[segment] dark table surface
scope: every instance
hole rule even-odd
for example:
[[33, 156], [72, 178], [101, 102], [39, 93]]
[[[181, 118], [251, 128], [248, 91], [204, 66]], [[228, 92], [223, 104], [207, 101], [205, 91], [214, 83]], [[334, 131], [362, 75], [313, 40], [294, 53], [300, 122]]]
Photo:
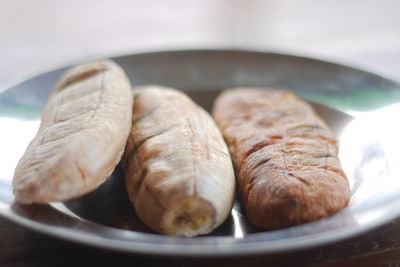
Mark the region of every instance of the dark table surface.
[[299, 266], [307, 265], [318, 266], [400, 266], [400, 217], [378, 228], [355, 237], [335, 243], [315, 248], [269, 255], [262, 255], [233, 258], [177, 258], [153, 257], [115, 252], [89, 247], [60, 240], [23, 228], [3, 218], [0, 218], [0, 266], [134, 266], [172, 266], [176, 267], [197, 266]]

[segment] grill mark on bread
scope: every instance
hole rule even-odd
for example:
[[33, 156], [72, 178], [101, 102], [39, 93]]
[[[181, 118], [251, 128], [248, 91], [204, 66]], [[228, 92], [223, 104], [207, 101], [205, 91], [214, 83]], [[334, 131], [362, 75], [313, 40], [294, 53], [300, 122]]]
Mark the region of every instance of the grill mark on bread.
[[[153, 138], [166, 134], [170, 131], [174, 129], [174, 127], [172, 124], [171, 126], [167, 128], [162, 130], [161, 132], [148, 136], [144, 137], [142, 140], [135, 142], [134, 143], [133, 149], [128, 153], [126, 153], [124, 157], [125, 159], [125, 164], [128, 165], [129, 165], [134, 157], [138, 152], [139, 150], [145, 143]], [[131, 137], [134, 138], [136, 137]]]
[[249, 157], [249, 156], [255, 152], [256, 152], [267, 146], [274, 144], [274, 142], [272, 142], [269, 140], [264, 140], [262, 141], [257, 143], [251, 146], [251, 148], [245, 152], [243, 159], [244, 160]]
[[[140, 188], [141, 188], [146, 176], [147, 176], [148, 172], [148, 168], [146, 167], [144, 167], [140, 172], [140, 174], [137, 184], [135, 184], [135, 192], [138, 192]], [[137, 164], [139, 164], [138, 162]]]
[[327, 165], [323, 165], [325, 166], [316, 166], [316, 167], [325, 171], [326, 172], [328, 172], [329, 171], [334, 173], [337, 174], [343, 178], [347, 180], [346, 177], [345, 172], [344, 174], [343, 170], [336, 168], [331, 167]]
[[81, 73], [80, 73], [70, 76], [63, 81], [58, 87], [58, 91], [60, 91], [71, 85], [75, 83], [81, 82], [86, 79], [88, 79], [96, 75], [106, 71], [109, 69], [105, 66], [101, 66], [101, 67], [94, 69], [89, 69]]
[[[193, 196], [197, 196], [197, 169], [195, 159], [196, 158], [192, 157], [193, 179]], [[189, 141], [191, 146], [191, 151], [195, 151], [195, 147], [193, 143], [193, 139], [195, 135], [195, 133], [189, 118], [186, 118], [186, 122], [188, 126], [187, 128], [189, 133], [190, 133]], [[209, 149], [207, 145], [205, 145], [207, 152], [206, 152], [209, 156]], [[209, 157], [210, 156], [206, 157], [209, 158]]]
[[94, 111], [90, 117], [89, 121], [90, 120], [91, 120], [96, 116], [97, 112], [97, 111], [100, 107], [103, 100], [104, 90], [104, 81], [105, 77], [103, 75], [100, 86], [100, 91], [99, 96], [98, 98], [96, 108], [95, 106]]
[[310, 182], [309, 182], [305, 179], [299, 176], [292, 174], [294, 173], [289, 172], [288, 175], [295, 178], [299, 181], [307, 185], [311, 185]]
[[85, 176], [84, 172], [79, 165], [78, 161], [76, 164], [78, 172], [80, 173], [82, 180], [85, 180], [86, 178], [86, 174]]
[[254, 167], [255, 169], [266, 163], [267, 163], [273, 158], [267, 158], [260, 160]]
[[286, 154], [284, 153], [285, 149], [285, 147], [284, 143], [282, 143], [280, 144], [281, 148], [279, 152], [280, 152], [280, 157], [281, 155], [284, 164], [284, 168], [282, 172], [282, 173], [285, 177], [286, 179], [288, 178], [288, 174], [290, 170], [288, 165], [287, 158]]
[[213, 153], [217, 154], [221, 156], [223, 156], [230, 159], [230, 155], [227, 153], [223, 151], [217, 149], [213, 149], [212, 152]]
[[146, 183], [143, 183], [143, 181], [141, 181], [141, 184], [144, 184], [146, 190], [151, 197], [155, 200], [160, 207], [165, 210], [166, 208], [163, 204], [158, 198], [156, 194], [153, 193], [153, 192]]

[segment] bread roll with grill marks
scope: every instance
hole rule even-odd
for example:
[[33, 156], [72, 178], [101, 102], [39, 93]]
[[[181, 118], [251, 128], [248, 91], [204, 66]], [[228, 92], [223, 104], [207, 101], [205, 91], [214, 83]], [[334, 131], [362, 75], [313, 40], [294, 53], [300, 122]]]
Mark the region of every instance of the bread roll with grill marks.
[[45, 203], [57, 201], [64, 201], [81, 196], [97, 188], [109, 175], [119, 161], [124, 149], [131, 126], [131, 122], [133, 98], [129, 81], [121, 68], [111, 61], [102, 61], [83, 64], [75, 67], [66, 72], [50, 96], [43, 110], [40, 128], [16, 167], [13, 181], [14, 193], [17, 199], [23, 203]]
[[227, 148], [221, 135], [211, 116], [181, 92], [173, 89], [153, 86], [134, 89], [135, 103], [133, 110], [133, 127], [127, 143], [124, 157], [125, 163], [125, 177], [128, 194], [138, 216], [146, 225], [158, 232], [169, 235], [192, 236], [209, 233], [223, 222], [229, 216], [234, 200], [235, 183], [233, 167]]
[[248, 219], [254, 224], [262, 228], [271, 229], [281, 228], [317, 220], [341, 210], [348, 204], [350, 195], [348, 181], [339, 161], [336, 140], [326, 125], [315, 113], [310, 105], [288, 92], [247, 88], [225, 90], [214, 103], [213, 115], [227, 143], [233, 159], [242, 200]]

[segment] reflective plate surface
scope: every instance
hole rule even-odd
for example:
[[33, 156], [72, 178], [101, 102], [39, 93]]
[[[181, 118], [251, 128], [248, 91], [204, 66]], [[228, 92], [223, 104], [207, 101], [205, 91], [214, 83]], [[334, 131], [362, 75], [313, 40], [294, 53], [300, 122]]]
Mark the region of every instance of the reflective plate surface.
[[198, 103], [209, 110], [217, 94], [224, 88], [236, 86], [252, 86], [271, 87], [289, 90], [312, 102], [318, 113], [332, 128], [340, 142], [340, 158], [350, 181], [352, 197], [349, 207], [332, 216], [315, 222], [276, 231], [263, 231], [252, 226], [248, 223], [239, 203], [235, 203], [234, 209], [225, 223], [208, 236], [185, 238], [159, 235], [146, 228], [136, 217], [127, 198], [120, 166], [115, 169], [108, 181], [95, 191], [83, 197], [63, 203], [54, 203], [50, 205], [22, 205], [15, 202], [12, 192], [11, 183], [15, 165], [38, 128], [41, 109], [49, 93], [64, 69], [59, 69], [40, 75], [2, 91], [0, 97], [0, 215], [33, 230], [67, 240], [108, 249], [143, 254], [179, 256], [223, 256], [278, 252], [325, 244], [346, 238], [378, 226], [400, 215], [400, 130], [399, 126], [400, 106], [400, 87], [398, 83], [367, 72], [340, 65], [307, 58], [278, 54], [241, 51], [198, 51], [165, 52], [133, 55], [112, 58], [125, 69], [133, 85], [158, 84], [177, 88], [187, 92]]

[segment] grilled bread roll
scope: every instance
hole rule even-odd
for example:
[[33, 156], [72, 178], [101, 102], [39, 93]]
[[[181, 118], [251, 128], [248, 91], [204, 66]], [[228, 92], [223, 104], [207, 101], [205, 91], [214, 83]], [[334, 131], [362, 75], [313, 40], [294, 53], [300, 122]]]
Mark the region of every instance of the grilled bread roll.
[[138, 216], [146, 225], [158, 232], [169, 235], [192, 236], [209, 233], [223, 222], [230, 213], [234, 199], [235, 183], [233, 167], [227, 148], [219, 131], [210, 115], [194, 103], [183, 93], [173, 89], [154, 86], [149, 86], [134, 90], [135, 102], [133, 109], [133, 126], [127, 144], [124, 156], [125, 166], [125, 177], [128, 194]]
[[244, 88], [226, 90], [216, 100], [213, 110], [213, 115], [228, 145], [234, 164], [242, 201], [248, 218], [253, 224], [266, 229], [273, 229], [286, 227], [316, 220], [334, 213], [344, 208], [349, 203], [349, 185], [338, 158], [338, 149], [335, 138], [326, 125], [315, 113], [310, 105], [301, 100], [291, 93], [281, 91]]
[[119, 161], [124, 149], [131, 126], [131, 122], [133, 98], [130, 84], [122, 69], [111, 61], [103, 61], [84, 64], [75, 67], [66, 72], [50, 96], [43, 110], [40, 128], [16, 167], [13, 181], [14, 193], [17, 199], [23, 203], [46, 203], [56, 201], [64, 201], [78, 197], [95, 189], [107, 178]]

